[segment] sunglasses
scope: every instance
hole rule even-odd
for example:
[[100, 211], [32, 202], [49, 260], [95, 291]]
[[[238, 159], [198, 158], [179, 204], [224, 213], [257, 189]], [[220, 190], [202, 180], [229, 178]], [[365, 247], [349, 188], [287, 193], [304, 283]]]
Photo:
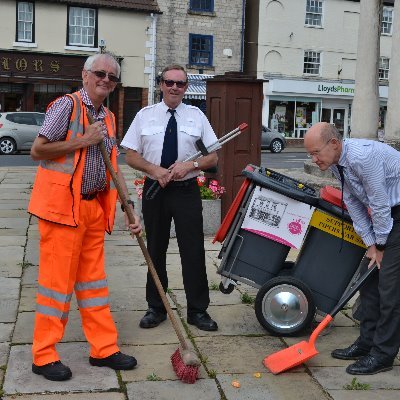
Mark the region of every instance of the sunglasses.
[[87, 71], [92, 73], [97, 77], [101, 79], [106, 79], [104, 78], [108, 77], [109, 81], [116, 83], [119, 82], [119, 78], [117, 76], [107, 73], [103, 71], [97, 71], [87, 70]]
[[167, 87], [173, 87], [175, 83], [177, 87], [181, 89], [185, 87], [187, 83], [187, 81], [183, 81], [165, 80], [163, 78], [163, 81]]

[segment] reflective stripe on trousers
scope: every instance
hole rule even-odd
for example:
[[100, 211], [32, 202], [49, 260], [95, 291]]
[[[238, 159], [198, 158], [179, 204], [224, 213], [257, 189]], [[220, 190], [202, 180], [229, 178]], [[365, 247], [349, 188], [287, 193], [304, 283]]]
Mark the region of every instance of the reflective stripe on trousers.
[[55, 348], [56, 344], [62, 339], [69, 314], [72, 292], [75, 291], [85, 335], [90, 345], [90, 356], [98, 358], [104, 358], [118, 351], [117, 342], [117, 332], [111, 315], [108, 298], [108, 287], [104, 269], [104, 219], [102, 209], [98, 201], [81, 201], [79, 224], [77, 228], [70, 227], [39, 220], [40, 242], [40, 259], [37, 300], [33, 344], [33, 362], [37, 365], [43, 365], [60, 359]]

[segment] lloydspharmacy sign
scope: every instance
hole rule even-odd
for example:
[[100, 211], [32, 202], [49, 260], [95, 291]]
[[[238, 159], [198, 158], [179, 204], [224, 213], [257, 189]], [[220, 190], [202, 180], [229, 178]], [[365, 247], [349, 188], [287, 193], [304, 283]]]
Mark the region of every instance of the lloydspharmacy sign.
[[354, 88], [347, 87], [340, 85], [329, 85], [319, 84], [317, 89], [319, 93], [330, 94], [344, 94], [353, 95], [354, 93]]

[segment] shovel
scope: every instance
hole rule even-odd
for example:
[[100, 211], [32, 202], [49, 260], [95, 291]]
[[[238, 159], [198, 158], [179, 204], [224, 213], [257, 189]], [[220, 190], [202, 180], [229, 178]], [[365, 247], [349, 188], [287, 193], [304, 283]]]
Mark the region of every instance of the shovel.
[[282, 372], [295, 367], [305, 362], [318, 354], [318, 350], [315, 347], [315, 342], [320, 333], [324, 330], [333, 319], [334, 317], [372, 274], [378, 269], [376, 264], [370, 268], [351, 286], [345, 292], [333, 310], [323, 319], [312, 333], [309, 341], [303, 341], [266, 357], [263, 361], [264, 366], [270, 370], [274, 374], [278, 374]]

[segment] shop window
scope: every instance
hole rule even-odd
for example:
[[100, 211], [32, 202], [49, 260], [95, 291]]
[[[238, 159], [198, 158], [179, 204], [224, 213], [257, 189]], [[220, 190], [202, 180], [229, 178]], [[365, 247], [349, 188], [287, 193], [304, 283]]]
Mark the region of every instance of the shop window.
[[379, 79], [382, 80], [388, 80], [389, 78], [390, 59], [386, 57], [380, 57], [379, 64]]
[[190, 10], [193, 11], [198, 11], [213, 12], [214, 10], [214, 0], [190, 0]]
[[306, 74], [319, 75], [320, 73], [320, 68], [321, 54], [320, 52], [310, 51], [305, 51], [304, 54], [304, 60], [303, 73]]
[[97, 14], [95, 9], [76, 7], [69, 7], [68, 14], [68, 45], [75, 46], [80, 46], [95, 47], [96, 25]]
[[203, 35], [189, 34], [189, 65], [197, 65], [212, 66], [213, 58], [213, 36], [207, 35]]
[[381, 34], [384, 35], [392, 35], [392, 31], [393, 11], [393, 7], [383, 7], [382, 21], [381, 24]]
[[305, 25], [309, 26], [318, 27], [322, 27], [323, 7], [323, 1], [311, 0], [307, 0], [306, 5], [306, 10]]
[[34, 38], [33, 32], [34, 18], [34, 2], [17, 2], [17, 42], [33, 42]]

